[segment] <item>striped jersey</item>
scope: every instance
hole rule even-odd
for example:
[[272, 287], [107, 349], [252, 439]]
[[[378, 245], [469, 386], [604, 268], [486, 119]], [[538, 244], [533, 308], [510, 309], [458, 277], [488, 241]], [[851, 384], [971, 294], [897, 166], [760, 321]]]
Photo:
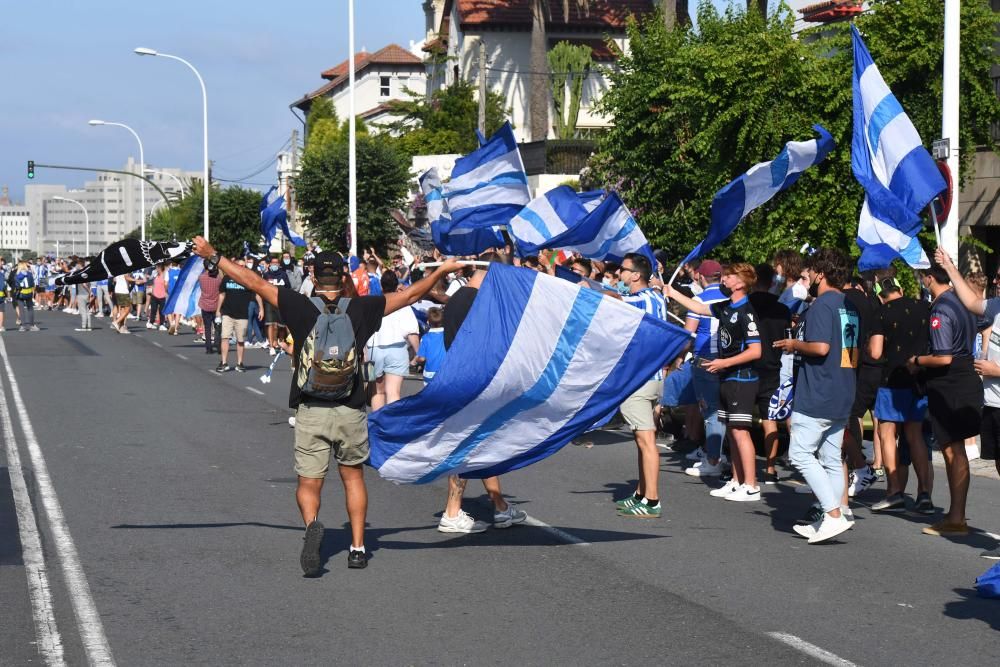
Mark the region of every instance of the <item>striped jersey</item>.
[[[634, 294], [629, 294], [622, 297], [623, 301], [642, 310], [648, 315], [656, 319], [663, 321], [667, 321], [667, 311], [665, 301], [663, 295], [652, 288], [647, 287]], [[662, 368], [650, 380], [661, 381], [664, 379], [664, 374]]]
[[[718, 355], [718, 340], [717, 333], [719, 321], [711, 315], [702, 315], [690, 311], [687, 316], [689, 320], [697, 321], [698, 325], [693, 350], [693, 355], [708, 359], [715, 359]], [[707, 286], [700, 294], [694, 297], [696, 301], [710, 305], [714, 303], [728, 301], [728, 297], [724, 296], [720, 290], [720, 285], [716, 283]]]

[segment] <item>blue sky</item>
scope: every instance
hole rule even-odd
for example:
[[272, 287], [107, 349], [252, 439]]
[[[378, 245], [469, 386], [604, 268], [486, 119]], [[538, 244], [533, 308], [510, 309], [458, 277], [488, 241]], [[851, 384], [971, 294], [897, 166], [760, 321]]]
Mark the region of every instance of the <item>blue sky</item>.
[[[87, 126], [92, 117], [131, 125], [143, 140], [147, 163], [201, 170], [201, 95], [195, 76], [179, 62], [133, 55], [134, 47], [145, 46], [186, 58], [200, 70], [208, 89], [210, 157], [215, 161], [214, 175], [225, 178], [244, 177], [272, 156], [299, 123], [288, 110], [288, 104], [324, 83], [318, 75], [347, 57], [347, 0], [308, 0], [304, 2], [263, 2], [259, 0], [173, 0], [169, 2], [50, 0], [4, 1], [4, 35], [0, 43], [0, 185], [10, 185], [12, 199], [22, 201], [27, 159], [43, 163], [121, 168], [129, 155], [138, 157], [134, 138], [122, 128]], [[404, 47], [423, 37], [424, 23], [421, 0], [356, 0], [356, 47], [374, 50], [394, 41]], [[34, 182], [80, 186], [94, 174], [40, 169]], [[265, 182], [274, 178], [273, 166], [253, 180]]]

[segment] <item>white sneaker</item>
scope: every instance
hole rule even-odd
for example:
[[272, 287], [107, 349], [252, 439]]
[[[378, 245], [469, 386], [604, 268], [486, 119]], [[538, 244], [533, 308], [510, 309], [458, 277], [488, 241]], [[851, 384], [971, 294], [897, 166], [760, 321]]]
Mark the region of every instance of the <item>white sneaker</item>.
[[126, 319], [131, 320], [135, 320], [140, 319], [135, 315], [133, 314], [129, 314]]
[[484, 522], [475, 520], [461, 509], [456, 517], [448, 517], [442, 513], [437, 530], [443, 533], [465, 533], [465, 534], [486, 532], [488, 525]]
[[851, 528], [851, 523], [843, 516], [834, 519], [828, 514], [824, 516], [814, 535], [808, 538], [808, 544], [814, 544], [819, 543], [835, 537]]
[[848, 496], [853, 497], [857, 494], [862, 493], [874, 484], [877, 478], [872, 468], [866, 465], [865, 467], [851, 471], [849, 475]]
[[724, 498], [735, 491], [741, 485], [734, 479], [732, 479], [723, 486], [717, 489], [710, 491], [710, 496], [715, 497]]
[[157, 328], [152, 323], [148, 322], [145, 324], [147, 330], [153, 329]]
[[708, 458], [702, 446], [698, 448], [691, 452], [686, 455], [684, 459], [691, 461], [700, 461]]
[[100, 319], [105, 317], [103, 313], [104, 312], [99, 312], [94, 315], [95, 318]]
[[168, 331], [168, 327], [167, 327], [164, 325], [160, 325], [158, 328], [159, 331]]
[[823, 520], [807, 525], [799, 525], [793, 526], [793, 530], [802, 537], [807, 539], [812, 538], [816, 533]]
[[759, 487], [751, 487], [746, 484], [742, 484], [731, 493], [723, 498], [726, 500], [737, 502], [748, 502], [759, 501], [761, 496]]
[[271, 347], [269, 347], [269, 356], [275, 356], [276, 354], [275, 348]]
[[289, 426], [294, 428], [296, 424], [296, 418], [295, 416], [291, 416], [290, 418], [289, 416], [288, 422]]
[[522, 510], [517, 509], [515, 504], [508, 501], [506, 510], [502, 512], [494, 511], [493, 528], [507, 528], [515, 524], [523, 523], [527, 519], [527, 514]]
[[696, 462], [695, 465], [685, 470], [686, 475], [694, 477], [717, 477], [721, 475], [723, 471], [723, 467], [721, 461], [714, 465], [707, 461]]
[[841, 512], [843, 516], [850, 524], [850, 528], [854, 527], [855, 518], [852, 510], [849, 507], [843, 506], [841, 508]]

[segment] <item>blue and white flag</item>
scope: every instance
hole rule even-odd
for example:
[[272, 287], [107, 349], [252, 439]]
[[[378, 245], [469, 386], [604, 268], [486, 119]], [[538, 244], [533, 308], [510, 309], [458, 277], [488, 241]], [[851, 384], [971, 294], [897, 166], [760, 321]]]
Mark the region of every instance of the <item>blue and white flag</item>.
[[599, 293], [528, 269], [492, 264], [471, 309], [433, 381], [419, 393], [378, 410], [369, 416], [371, 463], [385, 479], [406, 483], [426, 483], [450, 472], [481, 479], [520, 468], [547, 457], [603, 419], [680, 352], [691, 336], [684, 329], [648, 317], [639, 309]]
[[606, 192], [598, 191], [578, 193], [569, 186], [561, 185], [534, 199], [511, 220], [509, 228], [510, 233], [515, 242], [519, 255], [526, 256], [537, 254], [538, 250], [549, 247], [548, 241], [579, 223], [600, 204]]
[[772, 199], [775, 195], [793, 185], [806, 169], [823, 161], [835, 145], [831, 135], [821, 125], [814, 125], [813, 129], [821, 135], [819, 139], [797, 142], [788, 142], [774, 160], [757, 164], [718, 191], [712, 200], [710, 225], [706, 238], [691, 251], [682, 263], [686, 263], [709, 253], [733, 233], [740, 221], [754, 210]]
[[200, 312], [198, 306], [201, 290], [199, 282], [199, 278], [204, 271], [204, 260], [200, 256], [192, 255], [184, 264], [164, 307], [164, 314], [178, 314], [188, 318]]
[[[655, 272], [656, 259], [644, 235], [628, 209], [617, 193], [609, 192], [605, 198], [589, 213], [575, 225], [546, 241], [541, 247], [554, 248], [577, 252], [585, 257], [598, 260], [620, 263], [626, 254], [639, 253], [647, 256]], [[537, 246], [529, 244], [520, 251], [531, 255], [537, 252]]]
[[265, 242], [269, 246], [279, 230], [283, 232], [285, 238], [296, 246], [306, 247], [306, 241], [289, 229], [287, 212], [284, 206], [284, 195], [275, 197], [276, 186], [272, 186], [268, 192], [262, 197], [260, 208], [261, 221], [260, 225], [261, 233], [265, 237]]
[[530, 200], [527, 178], [516, 141], [511, 127], [508, 122], [477, 150], [457, 160], [451, 174], [451, 180], [440, 187], [450, 215], [449, 223], [440, 225], [434, 237], [435, 243], [443, 253], [455, 255], [472, 255], [492, 247], [503, 246], [503, 238], [499, 231], [507, 226], [511, 220]]
[[899, 256], [913, 268], [926, 268], [930, 263], [916, 236], [922, 227], [920, 213], [947, 185], [912, 123], [884, 81], [856, 27], [852, 24], [854, 62], [853, 85], [853, 115], [854, 124], [851, 161], [855, 177], [865, 190], [865, 198], [860, 217], [857, 242], [862, 251], [858, 266], [862, 270], [886, 268]]

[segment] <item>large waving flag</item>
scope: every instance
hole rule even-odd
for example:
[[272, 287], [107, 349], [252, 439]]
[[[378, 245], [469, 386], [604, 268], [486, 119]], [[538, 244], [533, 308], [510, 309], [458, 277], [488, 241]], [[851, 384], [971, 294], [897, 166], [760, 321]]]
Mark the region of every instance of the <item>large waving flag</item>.
[[862, 251], [858, 269], [867, 270], [887, 267], [899, 256], [913, 268], [926, 268], [930, 263], [916, 236], [922, 225], [920, 213], [947, 186], [931, 156], [924, 147], [914, 126], [884, 81], [856, 27], [852, 24], [854, 63], [853, 86], [853, 106], [854, 124], [851, 161], [855, 177], [865, 190], [865, 200], [860, 217], [857, 242]]
[[277, 186], [273, 186], [262, 198], [260, 206], [261, 224], [260, 223], [261, 233], [265, 238], [267, 246], [272, 242], [279, 229], [283, 232], [285, 238], [297, 246], [306, 247], [305, 240], [293, 232], [288, 225], [287, 211], [284, 206], [284, 196], [275, 196]]
[[606, 416], [681, 351], [690, 338], [684, 329], [647, 317], [642, 310], [580, 286], [530, 270], [493, 263], [467, 317], [435, 378], [419, 393], [378, 410], [368, 417], [372, 464], [386, 479], [407, 483], [426, 483], [451, 472], [481, 479], [520, 468], [547, 457]]
[[456, 161], [449, 182], [440, 187], [450, 215], [450, 222], [440, 225], [434, 239], [439, 249], [447, 254], [474, 254], [489, 248], [503, 245], [503, 239], [499, 232], [530, 200], [527, 178], [511, 125], [507, 123], [476, 150]]
[[806, 169], [823, 161], [835, 145], [831, 135], [821, 125], [814, 125], [813, 129], [820, 134], [820, 138], [801, 142], [788, 142], [774, 160], [757, 164], [745, 173], [722, 188], [714, 195], [711, 207], [711, 220], [706, 238], [693, 249], [685, 259], [684, 263], [707, 254], [731, 235], [741, 220], [754, 210], [772, 199], [775, 195], [793, 185]]
[[178, 277], [173, 290], [169, 293], [167, 301], [164, 307], [164, 313], [169, 314], [177, 313], [185, 317], [190, 317], [199, 312], [198, 303], [200, 296], [200, 290], [199, 278], [204, 271], [204, 261], [200, 256], [192, 255], [184, 264]]
[[597, 191], [578, 193], [569, 186], [561, 185], [534, 199], [511, 220], [509, 230], [521, 257], [537, 254], [538, 250], [547, 246], [547, 242], [580, 222], [600, 204], [605, 191]]

